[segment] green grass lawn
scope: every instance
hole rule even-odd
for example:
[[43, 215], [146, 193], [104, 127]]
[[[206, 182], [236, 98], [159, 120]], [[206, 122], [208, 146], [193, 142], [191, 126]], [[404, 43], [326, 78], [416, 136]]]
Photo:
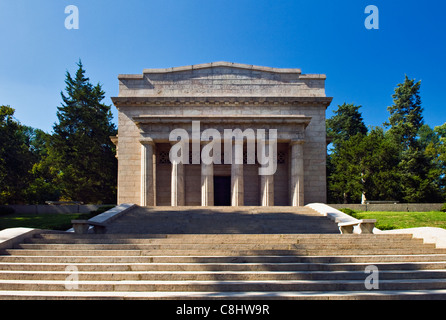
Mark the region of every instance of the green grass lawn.
[[438, 211], [433, 211], [431, 212], [358, 212], [351, 215], [358, 219], [376, 219], [377, 221], [376, 227], [382, 230], [402, 229], [406, 228], [427, 227], [437, 227], [446, 229], [446, 213]]
[[0, 231], [5, 229], [21, 227], [30, 228], [50, 230], [57, 230], [66, 231], [72, 227], [71, 220], [81, 219], [85, 219], [87, 220], [93, 217], [114, 207], [115, 206], [104, 206], [97, 210], [86, 214], [76, 213], [78, 214], [24, 214], [16, 213], [0, 215]]
[[[446, 229], [446, 213], [437, 211], [431, 212], [362, 212], [352, 213], [351, 215], [358, 219], [377, 219], [376, 227], [382, 230], [386, 230], [421, 227], [436, 227]], [[21, 214], [17, 213], [0, 216], [0, 230], [11, 228], [22, 227], [52, 230], [66, 230], [72, 227], [71, 220], [80, 219], [88, 219], [111, 208], [105, 208], [102, 210], [86, 214], [43, 214], [39, 215], [33, 214]]]

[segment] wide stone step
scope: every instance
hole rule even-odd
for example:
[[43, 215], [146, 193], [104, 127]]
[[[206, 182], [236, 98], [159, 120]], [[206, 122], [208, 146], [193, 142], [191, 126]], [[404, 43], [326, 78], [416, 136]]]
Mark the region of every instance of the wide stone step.
[[[21, 244], [16, 246], [17, 248], [31, 250], [198, 250], [226, 250], [228, 249], [237, 250], [315, 250], [321, 248], [321, 244], [307, 243], [301, 243], [299, 240], [299, 243], [246, 243], [242, 244], [238, 243], [171, 243], [145, 244], [55, 244]], [[391, 244], [385, 243], [358, 243], [344, 242], [346, 243], [324, 244], [323, 250], [350, 250], [358, 249], [367, 250], [379, 248], [381, 249], [392, 250], [415, 248], [423, 249], [435, 249], [435, 244], [429, 244], [416, 246], [414, 243], [400, 242], [396, 242]]]
[[413, 239], [413, 236], [409, 234], [347, 234], [342, 235], [340, 234], [86, 234], [82, 235], [73, 233], [53, 234], [47, 234], [43, 233], [35, 236], [36, 239], [59, 239], [63, 240], [72, 239], [79, 239], [83, 240], [88, 239], [92, 239], [96, 240], [101, 239], [121, 240], [125, 241], [127, 239], [179, 239], [184, 240], [186, 239], [195, 241], [212, 239], [224, 241], [227, 239], [241, 240], [250, 239], [266, 240], [267, 239], [318, 239], [330, 241], [335, 241], [344, 239], [361, 240], [368, 240], [372, 241], [380, 239], [389, 240], [395, 239], [406, 240]]
[[309, 249], [297, 246], [297, 248], [291, 249], [264, 249], [259, 248], [245, 249], [230, 248], [208, 249], [196, 249], [192, 248], [186, 249], [165, 249], [139, 250], [51, 250], [13, 249], [6, 249], [2, 254], [20, 256], [31, 256], [35, 255], [52, 256], [134, 256], [173, 255], [186, 255], [200, 256], [217, 255], [223, 256], [266, 255], [306, 255], [310, 256], [321, 255], [375, 255], [379, 254], [383, 255], [388, 254], [392, 255], [399, 254], [403, 255], [426, 254], [446, 254], [446, 249], [439, 249], [419, 247], [411, 248], [399, 248], [393, 249], [372, 247], [365, 250], [362, 248], [335, 248], [326, 247], [328, 248]]
[[[365, 281], [368, 275], [362, 271], [297, 271], [293, 272], [285, 271], [193, 271], [107, 271], [88, 272], [80, 271], [76, 273], [76, 278], [80, 281], [253, 281], [276, 280], [343, 280], [347, 281], [352, 280], [361, 280]], [[73, 276], [73, 272], [59, 271], [0, 271], [0, 280], [66, 280]], [[446, 278], [446, 270], [402, 271], [387, 271], [381, 270], [379, 273], [379, 280], [428, 279], [442, 279]]]
[[295, 244], [261, 244], [257, 243], [245, 244], [223, 244], [219, 243], [211, 244], [198, 244], [194, 243], [184, 244], [175, 243], [173, 244], [22, 244], [17, 247], [28, 250], [99, 250], [103, 251], [108, 250], [113, 251], [120, 250], [124, 251], [135, 250], [149, 251], [154, 250], [232, 250], [289, 250], [295, 249]]
[[[256, 244], [260, 243], [265, 244], [308, 244], [327, 245], [327, 239], [309, 238], [304, 238], [298, 237], [294, 238], [288, 237], [290, 238], [267, 238], [263, 239], [255, 238], [242, 238], [244, 239], [228, 238], [223, 239], [215, 238], [203, 238], [198, 240], [193, 238], [167, 238], [161, 239], [157, 238], [153, 239], [129, 238], [125, 239], [103, 239], [99, 238], [95, 239], [90, 238], [84, 239], [49, 239], [35, 238], [29, 239], [24, 243], [31, 244], [112, 244], [194, 244], [198, 243], [203, 244], [216, 244], [220, 243], [229, 244]], [[344, 238], [339, 238], [332, 242], [332, 244], [344, 244], [385, 245], [389, 246], [405, 244], [412, 245], [423, 245], [423, 239], [418, 239], [380, 238], [374, 239], [362, 238], [352, 239], [348, 237]]]
[[[274, 280], [252, 281], [155, 281], [142, 280], [132, 281], [80, 281], [76, 282], [76, 290], [85, 291], [131, 291], [135, 292], [148, 291], [170, 291], [193, 292], [200, 291], [204, 292], [209, 291], [226, 292], [275, 291], [339, 291], [343, 290], [352, 291], [362, 291], [366, 290], [364, 280], [323, 280], [319, 281], [309, 280]], [[75, 285], [69, 281], [53, 280], [0, 280], [0, 291], [14, 290], [41, 291], [63, 291], [67, 289], [67, 285]], [[379, 290], [431, 290], [446, 289], [446, 279], [402, 279], [400, 280], [380, 280], [379, 285]]]
[[268, 255], [248, 255], [242, 256], [238, 255], [218, 256], [180, 256], [182, 255], [171, 256], [165, 255], [153, 256], [42, 256], [0, 256], [0, 263], [62, 263], [66, 264], [89, 263], [190, 263], [367, 263], [371, 264], [383, 262], [398, 262], [402, 263], [419, 262], [439, 262], [446, 261], [446, 254], [422, 254], [420, 255], [368, 255], [322, 256], [298, 256], [294, 255], [284, 256], [276, 255], [272, 256]]
[[[68, 266], [75, 266], [79, 271], [84, 272], [95, 271], [99, 272], [106, 271], [110, 272], [119, 271], [359, 271], [364, 272], [365, 268], [371, 265], [370, 263], [183, 263], [179, 262], [175, 263], [78, 263], [74, 264], [60, 263], [8, 263], [2, 262], [0, 265], [0, 270], [5, 271], [46, 271], [50, 272], [55, 271], [64, 272]], [[446, 269], [446, 261], [440, 261], [438, 262], [412, 262], [408, 263], [390, 262], [385, 263], [381, 262], [372, 263], [381, 271], [391, 270], [398, 271], [438, 270], [442, 269]]]
[[300, 207], [260, 207], [241, 207], [237, 208], [231, 207], [206, 208], [200, 207], [156, 207], [152, 208], [146, 207], [136, 207], [126, 214], [123, 218], [136, 216], [143, 217], [147, 216], [162, 217], [168, 216], [183, 217], [217, 216], [221, 216], [229, 218], [232, 216], [236, 217], [253, 216], [267, 216], [273, 218], [277, 218], [283, 216], [293, 216], [308, 215], [322, 217], [324, 217], [313, 209], [306, 207], [298, 208]]
[[238, 227], [240, 222], [230, 226], [219, 225], [218, 222], [214, 222], [208, 226], [201, 225], [197, 226], [193, 226], [188, 223], [181, 224], [177, 226], [174, 226], [170, 223], [166, 223], [165, 227], [158, 225], [154, 228], [150, 222], [146, 225], [142, 224], [129, 224], [121, 223], [118, 230], [112, 226], [107, 229], [109, 233], [117, 233], [121, 232], [126, 233], [153, 233], [188, 234], [206, 233], [212, 231], [220, 233], [232, 234], [237, 233], [250, 234], [268, 234], [281, 233], [312, 234], [316, 230], [321, 233], [339, 233], [339, 228], [332, 226], [324, 226], [320, 224], [309, 225], [309, 224], [298, 226], [300, 227], [286, 227], [276, 228], [273, 226], [250, 226]]
[[421, 300], [446, 300], [446, 290], [438, 289], [440, 290], [425, 290], [421, 291], [405, 290], [390, 290], [384, 291], [380, 290], [364, 291], [332, 291], [328, 292], [322, 291], [294, 291], [288, 292], [284, 291], [276, 292], [272, 291], [266, 292], [159, 292], [135, 292], [123, 291], [119, 292], [101, 291], [17, 291], [0, 291], [0, 300], [52, 300], [56, 299], [73, 300], [182, 300], [255, 300], [357, 300], [410, 300], [414, 299]]

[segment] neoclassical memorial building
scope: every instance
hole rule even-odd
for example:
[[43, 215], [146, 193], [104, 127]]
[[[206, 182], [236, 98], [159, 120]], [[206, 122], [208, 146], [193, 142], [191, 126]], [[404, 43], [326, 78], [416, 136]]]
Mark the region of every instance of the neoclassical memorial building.
[[[325, 93], [325, 75], [315, 74], [302, 74], [300, 69], [282, 69], [224, 62], [212, 63], [163, 69], [145, 69], [141, 75], [119, 75], [119, 96], [112, 99], [119, 112], [119, 125], [118, 136], [112, 138], [118, 149], [118, 203], [134, 203], [144, 206], [302, 206], [309, 203], [326, 201], [326, 138], [325, 113], [332, 100]], [[231, 139], [232, 148], [243, 143], [244, 149], [243, 164], [224, 162], [224, 133], [225, 129], [255, 130], [262, 129], [269, 133], [273, 129], [277, 129], [277, 167], [273, 175], [259, 175], [259, 169], [262, 165], [256, 157], [254, 162], [248, 160], [248, 141], [244, 139]], [[204, 148], [210, 141], [203, 141], [192, 132], [193, 123], [199, 123], [201, 132], [208, 129], [215, 129], [221, 132], [221, 164], [200, 162], [190, 146], [189, 164], [172, 162], [168, 154], [175, 143], [168, 138], [174, 129], [185, 129], [191, 137], [191, 143], [198, 139], [199, 148]]]

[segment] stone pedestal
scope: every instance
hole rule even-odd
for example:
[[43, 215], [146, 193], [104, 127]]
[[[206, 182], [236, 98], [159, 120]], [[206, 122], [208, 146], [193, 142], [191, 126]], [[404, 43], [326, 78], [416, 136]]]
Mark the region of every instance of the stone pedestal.
[[290, 179], [290, 187], [291, 205], [296, 207], [305, 205], [304, 198], [304, 171], [303, 148], [304, 141], [291, 141], [291, 156]]

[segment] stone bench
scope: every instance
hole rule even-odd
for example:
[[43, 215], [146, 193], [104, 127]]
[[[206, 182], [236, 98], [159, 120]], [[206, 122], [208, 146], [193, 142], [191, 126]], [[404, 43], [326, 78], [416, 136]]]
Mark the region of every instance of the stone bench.
[[106, 232], [106, 225], [102, 223], [92, 221], [88, 220], [72, 220], [73, 228], [76, 234], [87, 234], [90, 226], [93, 226], [94, 233], [97, 234], [105, 234]]
[[352, 234], [354, 229], [354, 227], [359, 226], [361, 235], [362, 234], [373, 234], [373, 230], [375, 226], [376, 220], [374, 219], [362, 219], [364, 220], [355, 221], [340, 223], [338, 225], [341, 234]]

